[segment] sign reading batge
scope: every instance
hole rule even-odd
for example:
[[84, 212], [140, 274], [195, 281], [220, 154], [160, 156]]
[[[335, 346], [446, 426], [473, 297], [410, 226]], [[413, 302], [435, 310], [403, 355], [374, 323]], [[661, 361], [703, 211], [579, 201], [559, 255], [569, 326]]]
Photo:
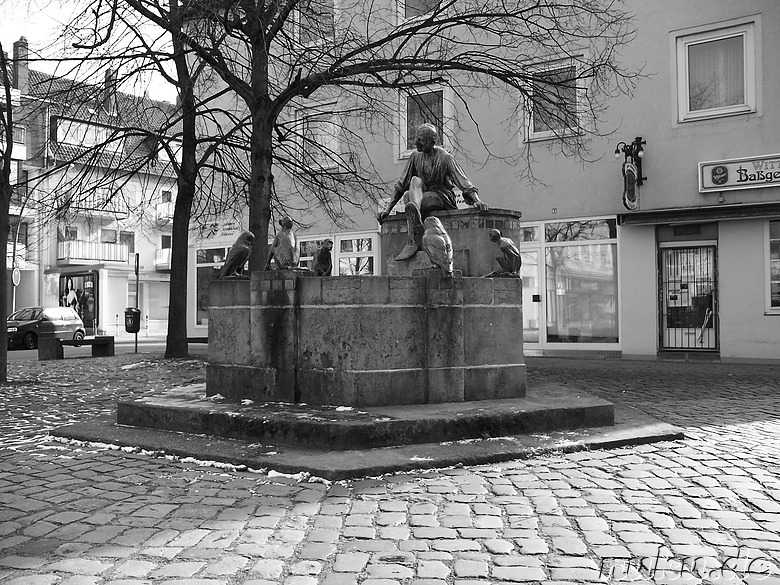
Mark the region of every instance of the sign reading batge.
[[699, 163], [699, 192], [703, 193], [754, 188], [780, 186], [780, 154], [752, 157]]

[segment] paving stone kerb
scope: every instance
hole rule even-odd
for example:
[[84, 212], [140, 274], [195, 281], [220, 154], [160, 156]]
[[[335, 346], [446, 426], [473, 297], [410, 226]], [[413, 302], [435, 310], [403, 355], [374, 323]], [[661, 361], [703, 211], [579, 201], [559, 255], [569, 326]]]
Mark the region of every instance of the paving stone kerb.
[[374, 406], [452, 402], [524, 397], [527, 384], [522, 344], [515, 332], [522, 330], [522, 283], [521, 279], [445, 277], [435, 269], [422, 276], [400, 277], [374, 276], [328, 277], [306, 276], [297, 271], [254, 272], [249, 280], [214, 281], [210, 287], [208, 394], [261, 401], [302, 402], [315, 405]]

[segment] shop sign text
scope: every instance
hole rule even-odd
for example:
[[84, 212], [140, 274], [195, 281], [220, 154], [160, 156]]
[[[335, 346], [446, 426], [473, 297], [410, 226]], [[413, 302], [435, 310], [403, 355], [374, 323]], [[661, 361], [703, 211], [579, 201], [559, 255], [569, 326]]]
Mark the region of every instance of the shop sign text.
[[699, 193], [717, 192], [732, 190], [780, 186], [780, 154], [761, 156], [699, 163]]

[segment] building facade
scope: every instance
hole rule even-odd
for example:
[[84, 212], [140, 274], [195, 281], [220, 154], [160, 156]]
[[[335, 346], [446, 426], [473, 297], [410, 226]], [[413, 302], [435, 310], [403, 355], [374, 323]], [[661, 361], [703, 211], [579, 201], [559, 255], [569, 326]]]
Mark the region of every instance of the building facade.
[[[652, 359], [661, 356], [780, 360], [780, 150], [776, 137], [780, 127], [780, 111], [771, 99], [780, 92], [780, 78], [774, 72], [774, 55], [780, 54], [780, 40], [773, 33], [780, 25], [780, 4], [771, 0], [706, 0], [641, 2], [630, 0], [624, 3], [632, 12], [637, 37], [621, 51], [625, 68], [642, 72], [631, 95], [616, 96], [607, 105], [600, 126], [608, 135], [592, 133], [585, 119], [531, 109], [506, 132], [515, 104], [497, 104], [486, 99], [468, 103], [469, 114], [487, 120], [478, 133], [496, 139], [510, 155], [525, 153], [529, 168], [513, 167], [494, 159], [478, 165], [473, 162], [487, 159], [464, 107], [445, 86], [422, 87], [414, 97], [397, 96], [399, 135], [374, 136], [367, 145], [390, 189], [402, 172], [411, 148], [411, 131], [419, 121], [434, 121], [443, 131], [445, 147], [456, 128], [459, 133], [455, 152], [489, 206], [522, 211], [524, 311], [523, 337], [527, 353], [562, 354], [602, 353]], [[355, 228], [347, 232], [315, 214], [300, 221], [312, 227], [298, 231], [301, 256], [305, 261], [320, 240], [334, 239], [334, 275], [379, 273], [380, 259], [398, 251], [382, 250], [374, 208], [354, 212]], [[192, 251], [192, 273], [198, 292], [190, 301], [190, 332], [201, 335], [207, 328], [207, 281], [234, 238], [225, 232]], [[572, 59], [534, 64], [552, 86], [571, 77], [578, 63]], [[580, 134], [590, 149], [586, 160], [563, 156], [557, 136], [564, 132]], [[558, 99], [576, 113], [581, 88], [556, 89]], [[339, 135], [322, 124], [320, 131], [329, 148], [338, 148]], [[547, 91], [542, 81], [530, 91]], [[504, 135], [517, 136], [509, 142], [497, 140]]]
[[[21, 281], [13, 292], [13, 307], [67, 305], [75, 308], [84, 321], [88, 334], [124, 335], [124, 308], [137, 307], [141, 310], [142, 334], [164, 334], [167, 330], [171, 236], [170, 230], [176, 193], [176, 179], [154, 133], [170, 118], [174, 105], [117, 91], [114, 72], [108, 72], [102, 85], [87, 84], [30, 70], [27, 65], [28, 42], [23, 38], [14, 44], [13, 81], [21, 101], [16, 123], [25, 138], [14, 217], [24, 227], [13, 235], [17, 243], [17, 266], [21, 271]], [[135, 127], [134, 134], [118, 130]]]

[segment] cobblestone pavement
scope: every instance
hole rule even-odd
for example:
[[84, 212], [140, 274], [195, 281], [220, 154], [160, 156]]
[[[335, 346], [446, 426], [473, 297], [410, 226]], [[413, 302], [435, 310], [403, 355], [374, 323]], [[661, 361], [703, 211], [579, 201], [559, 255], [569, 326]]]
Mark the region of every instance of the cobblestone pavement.
[[0, 582], [4, 585], [135, 585], [158, 583], [189, 585], [352, 585], [478, 585], [494, 583], [656, 582], [780, 585], [780, 366], [595, 360], [529, 359], [529, 384], [549, 380], [630, 404], [686, 429], [686, 440], [613, 450], [549, 456], [507, 463], [400, 474], [331, 484], [317, 479], [211, 465], [102, 446], [59, 442], [46, 436], [47, 429], [84, 417], [112, 412], [117, 397], [139, 396], [159, 389], [204, 380], [204, 365], [197, 360], [165, 361], [151, 355], [11, 364], [15, 383], [0, 390], [4, 415], [0, 424]]

